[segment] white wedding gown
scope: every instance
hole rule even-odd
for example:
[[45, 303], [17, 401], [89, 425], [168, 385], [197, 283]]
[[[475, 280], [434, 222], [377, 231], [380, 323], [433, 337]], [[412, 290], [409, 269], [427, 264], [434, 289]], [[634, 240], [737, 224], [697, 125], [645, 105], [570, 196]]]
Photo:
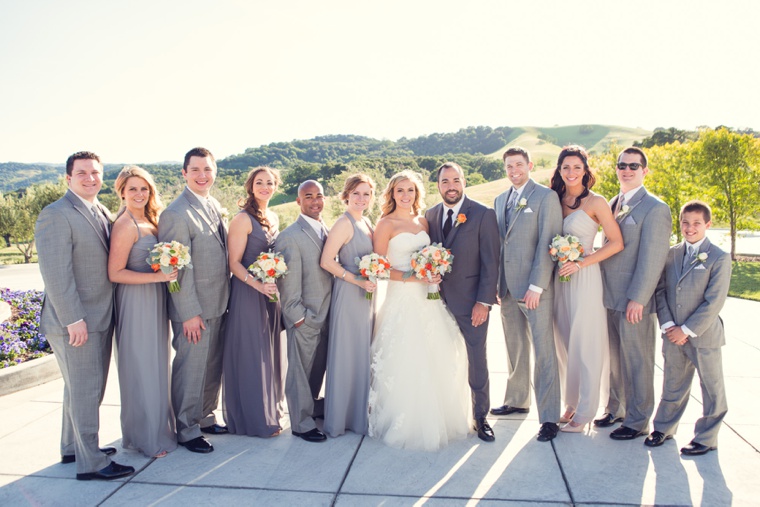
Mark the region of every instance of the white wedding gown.
[[[411, 281], [405, 282], [389, 281], [385, 299], [377, 315], [371, 351], [371, 383], [369, 399], [369, 435], [392, 447], [434, 451], [446, 446], [449, 441], [466, 437], [472, 425], [467, 356], [464, 339], [453, 317], [441, 300], [427, 300], [427, 285]], [[411, 254], [429, 244], [430, 238], [424, 230], [414, 234], [404, 231], [389, 241], [387, 256], [393, 268], [402, 271], [409, 271]]]

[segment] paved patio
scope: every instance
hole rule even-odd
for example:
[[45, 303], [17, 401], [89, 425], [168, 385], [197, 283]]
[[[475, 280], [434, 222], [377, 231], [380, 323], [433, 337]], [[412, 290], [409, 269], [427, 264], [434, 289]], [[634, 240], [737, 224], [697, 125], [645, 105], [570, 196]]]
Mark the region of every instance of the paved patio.
[[[0, 434], [0, 505], [150, 505], [154, 504], [265, 505], [488, 505], [758, 505], [760, 501], [760, 428], [757, 400], [760, 393], [760, 335], [754, 325], [760, 304], [731, 298], [722, 313], [728, 335], [723, 357], [730, 409], [720, 434], [720, 449], [701, 457], [681, 458], [677, 450], [691, 440], [694, 422], [701, 412], [700, 389], [695, 379], [692, 398], [676, 437], [653, 451], [643, 445], [643, 438], [621, 443], [607, 438], [612, 428], [588, 431], [584, 434], [560, 434], [551, 444], [535, 441], [538, 424], [535, 410], [524, 416], [489, 418], [496, 433], [496, 443], [484, 444], [473, 434], [437, 453], [396, 450], [351, 433], [318, 445], [292, 437], [284, 419], [285, 430], [277, 438], [265, 439], [226, 435], [211, 438], [216, 450], [208, 455], [197, 455], [180, 448], [163, 459], [149, 459], [120, 447], [118, 378], [113, 363], [101, 415], [101, 444], [119, 447], [116, 461], [136, 467], [138, 473], [124, 481], [75, 481], [75, 465], [61, 465], [58, 447], [61, 421], [62, 379], [0, 398], [3, 423]], [[494, 319], [489, 330], [489, 353], [493, 405], [499, 405], [506, 385], [506, 359], [500, 323]], [[658, 352], [657, 395], [662, 387], [661, 360]], [[0, 277], [4, 286], [8, 271], [2, 269]]]

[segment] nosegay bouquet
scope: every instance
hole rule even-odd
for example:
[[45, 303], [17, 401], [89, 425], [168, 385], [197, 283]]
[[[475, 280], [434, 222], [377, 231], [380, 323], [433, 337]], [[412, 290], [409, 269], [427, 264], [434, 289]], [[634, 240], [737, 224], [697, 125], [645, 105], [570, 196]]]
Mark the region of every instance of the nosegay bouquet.
[[[154, 248], [150, 251], [149, 256], [146, 261], [151, 267], [154, 272], [161, 270], [164, 274], [170, 274], [174, 268], [181, 270], [185, 268], [192, 269], [191, 258], [188, 247], [176, 241], [170, 242], [163, 242], [155, 244]], [[178, 280], [173, 280], [169, 282], [169, 293], [176, 293], [180, 291], [180, 286]]]
[[[436, 274], [443, 275], [451, 271], [452, 268], [453, 254], [439, 243], [434, 243], [425, 247], [418, 252], [413, 254], [411, 258], [411, 265], [412, 271], [418, 279], [426, 279], [430, 280], [432, 276]], [[440, 294], [437, 285], [429, 285], [427, 299], [432, 300], [440, 300]]]
[[[376, 284], [378, 279], [388, 279], [390, 276], [390, 271], [391, 265], [387, 258], [378, 254], [373, 252], [360, 258], [356, 257], [355, 262], [360, 269], [360, 273], [356, 279], [367, 279]], [[365, 298], [370, 301], [373, 297], [373, 292], [365, 292]]]
[[[287, 266], [281, 253], [277, 252], [270, 251], [266, 252], [262, 252], [257, 258], [255, 262], [248, 267], [248, 271], [257, 279], [263, 283], [274, 283], [279, 278], [287, 274]], [[269, 303], [278, 301], [277, 294], [272, 294], [269, 299]]]
[[[552, 260], [558, 262], [560, 268], [566, 263], [576, 261], [583, 258], [584, 250], [579, 239], [575, 236], [569, 234], [564, 236], [556, 235], [552, 240], [549, 251]], [[565, 282], [570, 280], [570, 276], [559, 276], [560, 282]]]

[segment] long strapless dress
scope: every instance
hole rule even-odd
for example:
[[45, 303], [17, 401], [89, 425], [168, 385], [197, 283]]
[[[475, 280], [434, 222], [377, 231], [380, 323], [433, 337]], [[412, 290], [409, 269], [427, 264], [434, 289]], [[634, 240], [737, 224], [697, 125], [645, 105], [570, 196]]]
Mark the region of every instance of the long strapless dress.
[[[369, 430], [369, 435], [392, 447], [432, 451], [445, 447], [450, 441], [466, 437], [472, 426], [471, 411], [471, 394], [468, 382], [468, 367], [466, 345], [455, 320], [441, 300], [427, 300], [427, 285], [414, 282], [389, 281], [385, 299], [378, 313], [372, 347]], [[411, 255], [430, 243], [429, 235], [424, 230], [415, 234], [404, 232], [392, 237], [389, 243], [387, 256], [394, 270], [409, 271]]]
[[[560, 282], [556, 271], [554, 283], [555, 293], [554, 301], [555, 337], [560, 377], [563, 388], [563, 396], [566, 407], [575, 411], [574, 422], [584, 424], [592, 420], [601, 405], [607, 404], [601, 393], [606, 391], [609, 368], [609, 348], [607, 330], [607, 314], [603, 302], [603, 288], [599, 263], [582, 268], [566, 282]], [[591, 251], [599, 225], [582, 208], [564, 218], [563, 233], [577, 236], [586, 251]]]

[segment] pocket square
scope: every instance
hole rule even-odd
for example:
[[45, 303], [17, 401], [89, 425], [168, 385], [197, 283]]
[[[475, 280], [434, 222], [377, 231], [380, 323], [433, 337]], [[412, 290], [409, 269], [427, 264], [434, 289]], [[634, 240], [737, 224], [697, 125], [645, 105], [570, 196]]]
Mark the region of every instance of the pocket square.
[[631, 216], [627, 216], [623, 223], [626, 225], [635, 225], [636, 223], [633, 217]]
[[530, 207], [526, 208], [523, 212], [527, 214], [528, 213], [533, 213], [533, 211]]
[[706, 269], [704, 265], [703, 264], [699, 264], [693, 269], [698, 270], [704, 270]]

